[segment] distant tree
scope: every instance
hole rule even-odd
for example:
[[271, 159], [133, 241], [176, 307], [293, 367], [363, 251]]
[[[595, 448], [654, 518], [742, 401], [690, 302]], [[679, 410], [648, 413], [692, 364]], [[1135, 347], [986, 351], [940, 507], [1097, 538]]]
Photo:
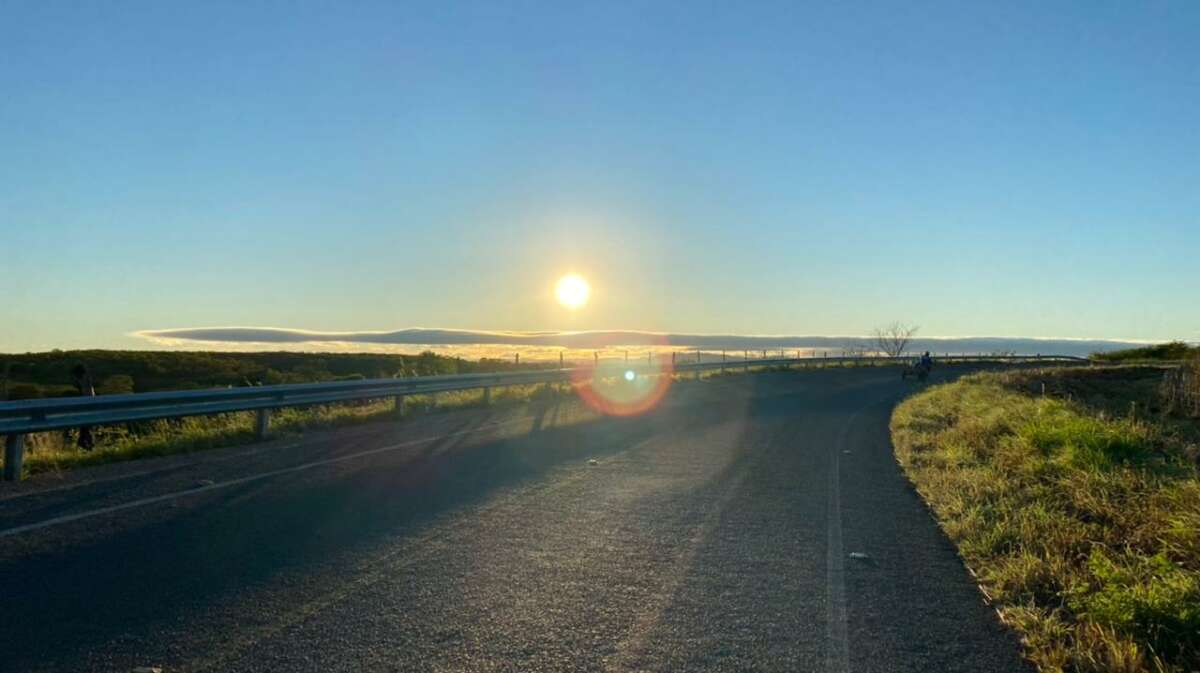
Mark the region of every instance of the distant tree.
[[898, 357], [904, 354], [919, 327], [914, 325], [909, 325], [899, 322], [894, 322], [887, 326], [875, 328], [872, 333], [879, 351], [891, 357]]

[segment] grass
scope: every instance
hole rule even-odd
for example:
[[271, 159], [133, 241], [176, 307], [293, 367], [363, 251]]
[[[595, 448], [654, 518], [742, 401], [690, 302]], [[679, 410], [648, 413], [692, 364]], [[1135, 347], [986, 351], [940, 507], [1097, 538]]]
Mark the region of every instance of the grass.
[[1200, 669], [1200, 478], [1196, 463], [1200, 427], [1194, 419], [1169, 416], [1153, 405], [1154, 379], [1162, 380], [1163, 370], [1153, 368], [1098, 368], [978, 374], [934, 388], [899, 405], [892, 418], [896, 457], [1006, 621], [1023, 635], [1027, 656], [1044, 671], [1112, 672], [1182, 672]]
[[[247, 444], [255, 441], [253, 412], [234, 412], [200, 417], [160, 420], [100, 427], [93, 430], [97, 445], [92, 451], [83, 451], [75, 446], [76, 431], [36, 433], [27, 438], [27, 451], [24, 467], [26, 475]], [[272, 412], [271, 433], [278, 436], [298, 434], [308, 430], [338, 427], [366, 422], [397, 419], [394, 402], [389, 399], [277, 409]], [[406, 398], [404, 416], [416, 416], [485, 406], [482, 390], [439, 393], [435, 395], [411, 395]], [[556, 387], [538, 384], [494, 389], [489, 405], [498, 407], [518, 405], [537, 400], [552, 399], [561, 394]]]

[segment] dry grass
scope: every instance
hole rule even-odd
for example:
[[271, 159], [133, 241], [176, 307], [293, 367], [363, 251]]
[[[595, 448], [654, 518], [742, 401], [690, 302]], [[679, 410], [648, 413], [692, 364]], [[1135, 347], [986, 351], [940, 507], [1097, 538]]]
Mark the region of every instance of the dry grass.
[[1149, 399], [1163, 375], [1162, 370], [1100, 368], [1089, 370], [981, 374], [934, 388], [899, 405], [892, 419], [892, 431], [898, 460], [1009, 622], [1024, 635], [1028, 656], [1044, 671], [1116, 672], [1135, 671], [1180, 672], [1200, 669], [1200, 480], [1195, 461], [1196, 422], [1153, 412]]
[[[253, 429], [255, 417], [254, 412], [235, 412], [200, 417], [160, 420], [94, 428], [93, 433], [98, 445], [91, 451], [82, 451], [75, 446], [76, 431], [36, 433], [28, 436], [25, 469], [27, 475], [87, 466], [246, 444], [256, 440]], [[271, 430], [274, 435], [297, 434], [309, 429], [328, 428], [372, 421], [397, 419], [394, 402], [388, 398], [384, 399], [274, 410], [271, 420]], [[407, 396], [404, 415], [411, 416], [485, 406], [481, 390]], [[558, 396], [561, 392], [552, 385], [509, 386], [493, 391], [490, 404], [494, 406], [510, 406]]]

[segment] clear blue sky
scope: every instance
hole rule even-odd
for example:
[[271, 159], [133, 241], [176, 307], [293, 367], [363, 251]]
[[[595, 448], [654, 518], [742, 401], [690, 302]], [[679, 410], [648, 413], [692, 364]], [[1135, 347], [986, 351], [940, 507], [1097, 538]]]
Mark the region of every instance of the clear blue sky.
[[[1200, 337], [1200, 7], [1196, 2], [659, 3], [276, 3], [230, 2], [65, 3], [0, 1], [0, 350], [140, 345], [132, 330], [226, 325], [355, 330], [419, 326], [488, 329], [631, 329], [694, 332], [857, 334], [895, 318], [919, 323], [925, 335], [1002, 335], [1187, 339]], [[595, 290], [588, 308], [571, 313], [553, 303], [552, 282], [570, 269], [588, 276]]]

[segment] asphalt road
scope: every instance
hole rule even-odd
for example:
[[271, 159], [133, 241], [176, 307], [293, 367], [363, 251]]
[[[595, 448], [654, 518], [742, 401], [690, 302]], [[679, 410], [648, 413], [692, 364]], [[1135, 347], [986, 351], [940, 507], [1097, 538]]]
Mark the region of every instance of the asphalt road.
[[1001, 625], [892, 458], [887, 429], [891, 409], [915, 384], [901, 382], [894, 370], [843, 369], [739, 377], [676, 385], [656, 410], [634, 418], [600, 418], [573, 404], [505, 411], [474, 411], [345, 429], [243, 448], [82, 471], [0, 489], [0, 671], [127, 671], [136, 666], [161, 666], [168, 671], [1026, 671], [1016, 638]]

